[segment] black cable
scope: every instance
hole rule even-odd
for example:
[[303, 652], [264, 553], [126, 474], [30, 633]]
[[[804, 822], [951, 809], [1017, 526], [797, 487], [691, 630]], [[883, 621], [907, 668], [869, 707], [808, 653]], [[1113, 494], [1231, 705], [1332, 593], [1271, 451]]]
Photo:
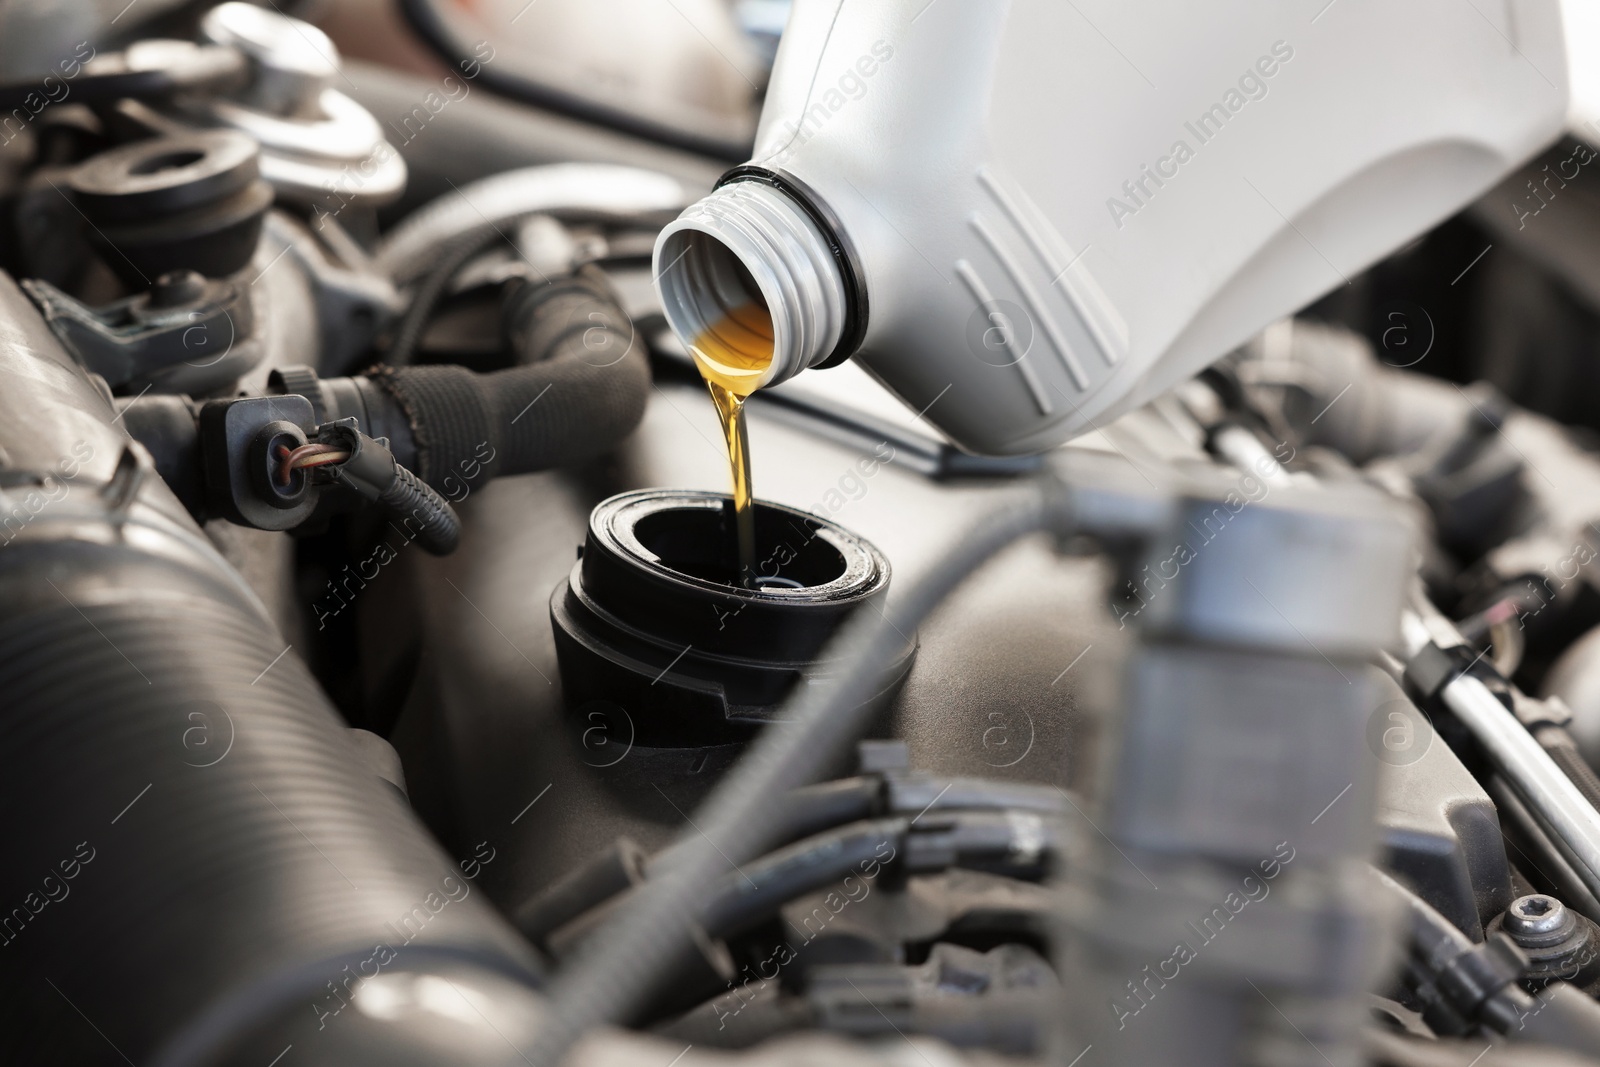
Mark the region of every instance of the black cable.
[[1057, 487], [1036, 484], [1025, 498], [998, 508], [958, 541], [882, 615], [859, 614], [835, 637], [825, 658], [836, 663], [834, 675], [819, 684], [801, 687], [785, 708], [783, 720], [769, 727], [714, 791], [695, 820], [681, 859], [658, 880], [645, 885], [554, 986], [550, 1005], [530, 1059], [538, 1067], [556, 1067], [579, 1036], [611, 1020], [634, 1015], [674, 961], [688, 951], [696, 918], [727, 868], [766, 851], [782, 828], [781, 802], [791, 790], [814, 779], [862, 732], [871, 713], [870, 697], [879, 689], [881, 667], [950, 592], [996, 553], [1025, 536], [1046, 529], [1065, 530], [1071, 521], [1065, 493], [1050, 492]]
[[566, 924], [644, 880], [645, 874], [645, 852], [631, 838], [618, 837], [597, 853], [530, 898], [513, 912], [513, 921], [522, 933], [537, 944], [544, 945], [549, 936]]
[[[851, 899], [861, 899], [878, 878], [937, 873], [960, 867], [1034, 881], [1044, 876], [1060, 849], [1054, 825], [1031, 811], [960, 811], [931, 816], [924, 814], [858, 821], [818, 833], [734, 869], [711, 891], [695, 922], [707, 943], [738, 937], [777, 917], [784, 906], [811, 893], [830, 888]], [[719, 987], [716, 973], [705, 968], [703, 954], [684, 951], [665, 968], [657, 988], [646, 991], [645, 1002], [652, 1007], [621, 1016], [626, 1025], [645, 1025], [667, 1004], [715, 996]], [[546, 942], [560, 958], [582, 952], [585, 939], [595, 937], [612, 915], [630, 903], [625, 897], [610, 905], [598, 903], [556, 936], [560, 943]], [[644, 887], [631, 885], [623, 887], [637, 895]]]
[[860, 821], [815, 835], [746, 864], [727, 876], [723, 886], [702, 909], [702, 925], [711, 936], [729, 938], [774, 915], [783, 904], [854, 875], [876, 877], [878, 871], [891, 865], [907, 874], [928, 874], [955, 868], [981, 870], [1032, 880], [1043, 876], [1060, 843], [1044, 821], [1028, 812], [953, 812], [941, 818], [892, 818]]
[[[1029, 784], [966, 777], [946, 778], [925, 774], [892, 773], [885, 776], [858, 776], [804, 786], [791, 792], [780, 813], [784, 822], [773, 842], [778, 847], [848, 823], [878, 816], [917, 816], [949, 811], [1004, 811], [1011, 808], [1021, 812], [1061, 813], [1066, 806], [1060, 790]], [[648, 861], [647, 872], [654, 878], [669, 868], [681, 855], [681, 843], [663, 850]]]
[[446, 555], [453, 552], [459, 542], [460, 521], [450, 504], [435, 491], [422, 482], [407, 468], [395, 463], [393, 480], [375, 497], [375, 502], [391, 519], [404, 523], [418, 523], [416, 542], [431, 555]]
[[907, 815], [953, 810], [986, 811], [1014, 810], [1047, 814], [1062, 814], [1068, 807], [1067, 798], [1059, 788], [1030, 783], [968, 777], [947, 778], [923, 773], [890, 775], [887, 779], [887, 811], [892, 814]]
[[450, 504], [398, 461], [385, 446], [357, 429], [355, 418], [322, 424], [317, 431], [316, 440], [348, 453], [348, 458], [340, 462], [312, 468], [315, 477], [339, 484], [378, 506], [388, 518], [405, 526], [408, 537], [414, 538], [423, 549], [434, 555], [446, 555], [454, 550], [459, 541], [460, 521]]
[[499, 228], [470, 230], [453, 238], [444, 244], [436, 264], [416, 285], [406, 310], [398, 323], [389, 347], [382, 355], [382, 362], [393, 367], [409, 366], [413, 362], [428, 324], [455, 276], [471, 259], [503, 237]]
[[[1017, 864], [1016, 832], [1019, 818], [1034, 812], [1057, 814], [1065, 806], [1058, 791], [1022, 783], [998, 782], [975, 778], [944, 779], [931, 776], [894, 774], [885, 778], [871, 775], [832, 780], [794, 789], [780, 808], [782, 822], [774, 842], [779, 846], [824, 847], [814, 835], [886, 814], [928, 820], [912, 851], [926, 858], [936, 849], [962, 852], [962, 866], [1024, 876], [1035, 874]], [[563, 925], [595, 909], [648, 878], [660, 877], [687, 853], [682, 841], [642, 861], [630, 851], [638, 847], [620, 838], [595, 856], [516, 909], [517, 926], [537, 943]], [[1054, 834], [1047, 834], [1038, 862], [1054, 849]], [[725, 931], [708, 917], [706, 927], [718, 936], [736, 931]], [[939, 819], [941, 813], [961, 810], [959, 820]], [[781, 852], [766, 857], [776, 862]]]
[[704, 907], [702, 921], [707, 932], [717, 937], [734, 936], [771, 917], [785, 904], [808, 893], [861, 873], [863, 866], [904, 858], [909, 821], [898, 818], [858, 822], [819, 834], [768, 855], [727, 875], [723, 886]]
[[998, 811], [956, 811], [939, 814], [923, 813], [914, 819], [913, 831], [908, 838], [905, 866], [909, 873], [924, 873], [954, 868], [983, 871], [1029, 881], [1038, 881], [1048, 875], [1060, 851], [1059, 820], [1028, 811], [1006, 810]]
[[[781, 806], [784, 823], [777, 831], [776, 844], [786, 845], [829, 829], [871, 817], [882, 812], [884, 784], [881, 778], [870, 776], [857, 776], [805, 786], [790, 792], [787, 802]], [[681, 843], [658, 853], [648, 861], [646, 869], [651, 877], [658, 877], [680, 859], [684, 852]]]
[[[539, 944], [564, 925], [601, 906], [637, 884], [670, 868], [683, 851], [669, 847], [648, 860], [637, 844], [622, 836], [516, 908], [513, 920], [526, 937]], [[781, 832], [783, 845], [873, 815], [880, 804], [884, 783], [874, 777], [854, 777], [816, 784], [793, 791], [783, 809], [788, 821]]]
[[[616, 107], [503, 71], [498, 67], [483, 65], [478, 76], [481, 83], [492, 91], [515, 101], [673, 148], [729, 162], [739, 162], [749, 159], [754, 145], [745, 141], [706, 135], [646, 118], [624, 108]], [[400, 0], [399, 10], [417, 35], [451, 65], [473, 61], [455, 42], [451, 32], [426, 0]]]

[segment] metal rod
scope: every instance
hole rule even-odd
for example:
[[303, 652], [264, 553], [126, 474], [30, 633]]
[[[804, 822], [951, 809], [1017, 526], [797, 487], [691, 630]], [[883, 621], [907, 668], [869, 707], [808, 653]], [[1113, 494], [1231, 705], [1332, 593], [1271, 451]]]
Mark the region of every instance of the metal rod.
[[[1522, 724], [1480, 679], [1463, 673], [1442, 689], [1440, 697], [1484, 747], [1491, 761], [1538, 819], [1566, 848], [1577, 874], [1591, 891], [1600, 897], [1600, 813], [1587, 801], [1577, 787]], [[1445, 647], [1455, 628], [1428, 605], [1423, 609], [1430, 617], [1407, 611], [1401, 623], [1409, 655], [1413, 655], [1432, 640]], [[1452, 644], [1462, 643], [1457, 633]]]

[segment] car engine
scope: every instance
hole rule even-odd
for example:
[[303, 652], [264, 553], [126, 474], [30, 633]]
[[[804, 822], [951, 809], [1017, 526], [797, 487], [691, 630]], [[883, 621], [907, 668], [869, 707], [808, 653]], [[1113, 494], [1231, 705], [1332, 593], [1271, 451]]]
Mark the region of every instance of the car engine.
[[[988, 291], [1015, 263], [981, 216], [969, 226], [999, 257], [984, 282], [969, 256], [909, 314], [913, 350], [978, 303], [945, 389], [915, 396], [868, 319], [894, 315], [881, 259], [859, 259], [812, 185], [747, 163], [803, 12], [866, 9], [774, 0], [0, 3], [0, 797], [10, 816], [0, 877], [0, 1051], [15, 1064], [779, 1067], [786, 1065], [1571, 1065], [1600, 1058], [1600, 407], [1600, 127], [1586, 117], [1600, 26], [1569, 4], [1565, 34], [1573, 101], [1563, 133], [1360, 270], [1333, 267], [1313, 300], [1164, 382], [1128, 383], [1126, 411], [1043, 391], [1046, 345], [1069, 348], [1023, 278], [1015, 303]], [[843, 274], [724, 329], [722, 364], [683, 293], [700, 284], [732, 318], [780, 283], [719, 255], [715, 190], [785, 224], [744, 234]], [[899, 39], [829, 73], [824, 88], [864, 114], [916, 60]], [[1337, 1], [1294, 14], [1307, 35], [1280, 49], [1242, 124], [1316, 61], [1310, 35], [1342, 15]], [[978, 425], [966, 383], [1001, 372], [1030, 426]], [[780, 375], [740, 364], [733, 329], [768, 346], [820, 329]], [[1171, 174], [1104, 223], [1182, 202]], [[966, 16], [1003, 19], [1010, 4], [936, 0]], [[1045, 415], [1073, 423], [1072, 441], [1049, 443]], [[1000, 178], [979, 176], [1003, 206], [1022, 202]], [[842, 109], [816, 145], [858, 119]]]

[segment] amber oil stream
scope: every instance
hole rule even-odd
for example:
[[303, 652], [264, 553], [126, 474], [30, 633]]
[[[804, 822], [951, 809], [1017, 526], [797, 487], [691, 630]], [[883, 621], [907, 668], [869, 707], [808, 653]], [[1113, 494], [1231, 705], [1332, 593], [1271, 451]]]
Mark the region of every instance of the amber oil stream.
[[752, 476], [744, 407], [746, 400], [757, 389], [774, 356], [773, 329], [769, 311], [758, 303], [748, 303], [735, 308], [700, 334], [690, 346], [694, 362], [707, 385], [721, 422], [732, 473], [740, 583], [746, 587], [755, 587], [755, 548]]

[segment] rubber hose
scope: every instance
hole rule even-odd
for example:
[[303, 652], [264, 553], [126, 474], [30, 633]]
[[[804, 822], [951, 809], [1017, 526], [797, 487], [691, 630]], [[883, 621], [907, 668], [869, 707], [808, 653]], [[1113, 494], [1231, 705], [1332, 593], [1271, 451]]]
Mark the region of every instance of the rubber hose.
[[726, 939], [773, 915], [784, 903], [860, 872], [868, 865], [878, 868], [896, 861], [913, 873], [927, 873], [956, 866], [1018, 876], [1018, 869], [1038, 864], [1018, 862], [1019, 844], [1011, 813], [967, 812], [950, 821], [949, 827], [929, 827], [929, 833], [911, 834], [911, 820], [903, 818], [865, 820], [817, 834], [765, 856], [730, 873], [702, 911], [703, 926], [713, 936]]
[[[809, 785], [792, 791], [780, 809], [783, 823], [776, 832], [775, 844], [785, 846], [883, 813], [886, 787], [895, 801], [894, 815], [919, 816], [951, 809], [1020, 809], [1057, 813], [1063, 806], [1058, 792], [1022, 784], [963, 778], [893, 783], [871, 776], [859, 776]], [[630, 889], [644, 877], [620, 877], [600, 872], [618, 870], [618, 859], [612, 857], [622, 841], [518, 909], [518, 926], [535, 941], [558, 926]], [[643, 867], [645, 877], [659, 877], [683, 858], [685, 851], [682, 842], [656, 853]], [[581, 906], [574, 911], [570, 893], [558, 892], [570, 879], [585, 886]], [[556, 898], [569, 903], [553, 912], [561, 917], [553, 926], [542, 917]], [[706, 926], [717, 936], [727, 933], [708, 917]]]
[[[701, 940], [720, 947], [724, 938], [738, 936], [775, 917], [785, 904], [811, 892], [833, 885], [845, 893], [855, 893], [846, 880], [875, 878], [892, 862], [897, 868], [907, 852], [908, 819], [861, 821], [823, 832], [727, 871], [712, 890], [694, 922]], [[728, 975], [707, 966], [703, 945], [686, 950], [662, 968], [660, 981], [648, 991], [642, 1006], [616, 1020], [627, 1027], [645, 1027], [664, 1017], [676, 1015], [727, 990]], [[597, 937], [631, 902], [630, 895], [618, 895], [610, 905], [593, 908], [546, 942], [558, 959], [581, 958], [587, 941]], [[627, 894], [639, 895], [648, 883], [628, 887]]]
[[1571, 732], [1563, 726], [1547, 724], [1537, 728], [1534, 732], [1536, 739], [1592, 806], [1600, 811], [1600, 778], [1585, 760]]
[[[1420, 451], [1443, 434], [1455, 431], [1472, 411], [1471, 401], [1450, 384], [1412, 371], [1394, 369], [1407, 361], [1397, 352], [1383, 354], [1393, 363], [1380, 363], [1367, 340], [1349, 329], [1296, 318], [1289, 333], [1288, 359], [1303, 370], [1295, 379], [1309, 393], [1303, 414], [1309, 442], [1333, 448], [1360, 465], [1382, 456], [1405, 455]], [[1403, 329], [1394, 333], [1395, 338], [1406, 336]], [[1409, 325], [1402, 319], [1391, 325]]]
[[411, 466], [428, 485], [449, 492], [449, 479], [483, 479], [562, 466], [603, 453], [634, 430], [642, 418], [651, 383], [645, 347], [603, 275], [591, 267], [547, 284], [527, 284], [509, 298], [506, 318], [512, 346], [522, 365], [482, 375], [458, 366], [378, 367], [369, 372], [370, 379], [396, 402], [412, 428], [418, 454]]
[[428, 323], [457, 273], [474, 257], [503, 238], [499, 228], [482, 231], [469, 231], [459, 235], [439, 250], [437, 261], [419, 281], [396, 328], [394, 336], [383, 358], [384, 363], [393, 367], [409, 366], [413, 361]]
[[[515, 922], [526, 937], [538, 944], [568, 922], [606, 903], [621, 893], [670, 868], [682, 852], [670, 846], [649, 859], [631, 839], [619, 837], [599, 853], [529, 899], [515, 910]], [[822, 831], [869, 817], [880, 803], [883, 785], [879, 778], [853, 777], [807, 786], [793, 791], [783, 809], [788, 821], [780, 832], [783, 845]]]
[[814, 780], [865, 728], [872, 712], [871, 698], [879, 687], [881, 667], [948, 594], [997, 552], [1026, 536], [1044, 529], [1065, 530], [1071, 519], [1065, 494], [1056, 495], [1040, 484], [1023, 499], [997, 509], [959, 539], [881, 615], [859, 613], [834, 637], [824, 658], [836, 663], [836, 673], [824, 683], [802, 687], [786, 705], [779, 721], [766, 729], [710, 795], [693, 824], [700, 829], [683, 834], [683, 858], [658, 880], [646, 883], [552, 987], [552, 1001], [530, 1058], [537, 1067], [555, 1067], [578, 1038], [598, 1025], [635, 1014], [668, 968], [690, 951], [690, 927], [728, 868], [770, 850], [784, 823], [781, 800], [793, 789]]
[[[879, 812], [882, 805], [884, 785], [880, 778], [860, 776], [808, 785], [792, 791], [782, 809], [784, 823], [778, 831], [775, 844], [785, 845], [838, 826], [868, 818]], [[680, 847], [673, 845], [649, 859], [646, 869], [650, 877], [658, 877], [683, 855]]]
[[[492, 985], [507, 1013], [536, 1010], [536, 996], [503, 975], [538, 980], [530, 951], [429, 837], [394, 792], [362, 767], [343, 724], [256, 598], [111, 422], [116, 412], [63, 350], [9, 278], [0, 273], [0, 320], [12, 342], [0, 349], [0, 450], [13, 502], [27, 476], [50, 486], [51, 500], [14, 528], [0, 554], [0, 709], [7, 744], [0, 751], [0, 804], [9, 812], [0, 877], [0, 1061], [16, 1063], [216, 1064], [248, 1034], [316, 1033], [319, 1006], [330, 1012], [367, 976], [378, 944], [391, 946], [385, 971], [451, 975]], [[416, 1019], [383, 1024], [357, 1011], [340, 1011], [317, 1048], [297, 1049], [298, 1062], [321, 1063], [359, 1034], [424, 1025]]]
[[513, 920], [526, 938], [540, 944], [562, 926], [644, 880], [645, 852], [636, 842], [624, 836], [616, 838], [606, 847], [516, 908]]
[[858, 873], [863, 864], [881, 865], [904, 854], [909, 822], [902, 818], [858, 822], [811, 837], [764, 857], [725, 876], [724, 883], [703, 908], [703, 922], [707, 932], [716, 937], [734, 936], [773, 916], [781, 906], [805, 894]]
[[889, 778], [887, 785], [889, 813], [911, 815], [938, 811], [955, 810], [993, 811], [1009, 809], [1054, 815], [1065, 813], [1072, 801], [1061, 789], [1029, 783], [966, 777], [945, 778], [933, 774]]
[[[516, 167], [464, 184], [412, 211], [389, 230], [373, 257], [373, 268], [399, 286], [409, 287], [430, 270], [445, 245], [467, 231], [504, 231], [513, 219], [535, 213], [605, 225], [642, 227], [667, 223], [703, 193], [690, 193], [679, 180], [657, 171], [609, 163], [568, 163]], [[718, 171], [708, 171], [692, 180], [708, 190]]]
[[[777, 916], [783, 906], [803, 896], [831, 886], [848, 897], [892, 866], [898, 872], [921, 874], [960, 868], [1027, 878], [1041, 877], [1047, 857], [1055, 854], [1058, 844], [1036, 819], [1031, 826], [1022, 812], [959, 812], [929, 820], [914, 834], [911, 825], [918, 816], [861, 820], [811, 836], [728, 871], [703, 907], [698, 921], [709, 938], [734, 938]], [[685, 957], [662, 981], [657, 997], [685, 996], [697, 977], [714, 979], [691, 999], [716, 995], [715, 976], [705, 973], [694, 957]], [[649, 1022], [649, 1014], [624, 1017], [628, 1025]], [[639, 892], [632, 884], [623, 888]]]

